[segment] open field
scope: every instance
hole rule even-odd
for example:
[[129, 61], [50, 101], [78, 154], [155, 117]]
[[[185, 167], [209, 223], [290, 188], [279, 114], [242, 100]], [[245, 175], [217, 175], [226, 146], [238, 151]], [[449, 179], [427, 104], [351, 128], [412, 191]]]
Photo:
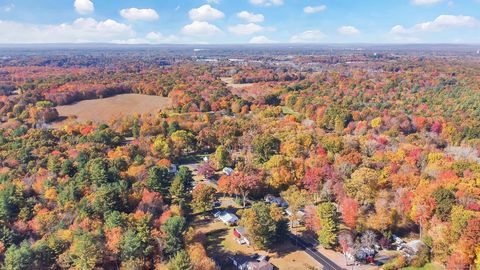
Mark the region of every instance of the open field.
[[227, 227], [221, 222], [210, 217], [206, 220], [196, 220], [193, 227], [199, 232], [205, 234], [208, 242], [208, 246], [211, 256], [217, 260], [221, 265], [223, 269], [232, 270], [236, 269], [229, 261], [226, 257], [236, 254], [253, 255], [251, 254], [257, 253], [271, 256], [270, 262], [280, 270], [284, 269], [293, 270], [316, 269], [322, 269], [321, 265], [311, 258], [308, 254], [286, 241], [276, 246], [276, 248], [270, 252], [261, 251], [257, 250], [252, 247], [238, 244], [234, 239], [232, 233], [233, 227]]
[[231, 93], [240, 97], [245, 98], [259, 98], [265, 96], [275, 91], [274, 87], [268, 84], [264, 83], [261, 84], [257, 83], [246, 83], [240, 84], [234, 83], [232, 77], [221, 77], [221, 81], [225, 82], [230, 89]]
[[[171, 104], [170, 98], [158, 96], [154, 96], [138, 94], [123, 94], [101, 99], [79, 101], [74, 104], [56, 107], [61, 118], [65, 119], [74, 116], [78, 122], [94, 121], [95, 122], [106, 122], [114, 118], [137, 113], [141, 114], [146, 113], [153, 113], [160, 109], [168, 108]], [[65, 121], [55, 123], [59, 124], [69, 120], [63, 120]]]
[[245, 88], [254, 85], [253, 83], [248, 83], [240, 84], [234, 83], [233, 78], [231, 77], [221, 77], [220, 79], [227, 84], [228, 87], [231, 87], [235, 89], [241, 88]]

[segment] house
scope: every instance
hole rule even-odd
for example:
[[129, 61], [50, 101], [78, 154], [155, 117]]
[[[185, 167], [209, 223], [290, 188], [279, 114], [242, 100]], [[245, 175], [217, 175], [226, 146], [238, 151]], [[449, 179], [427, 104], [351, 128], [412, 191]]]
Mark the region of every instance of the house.
[[234, 170], [232, 168], [226, 167], [225, 168], [224, 167], [222, 171], [225, 175], [229, 176], [232, 175]]
[[267, 261], [263, 259], [259, 258], [257, 254], [250, 256], [241, 255], [237, 254], [238, 255], [231, 256], [228, 258], [232, 261], [233, 265], [237, 267], [237, 269], [242, 270], [273, 270], [274, 268], [272, 264]]
[[374, 259], [376, 254], [376, 252], [374, 249], [366, 247], [362, 247], [358, 249], [355, 254], [355, 259], [356, 257], [357, 261], [365, 263], [374, 263]]
[[252, 261], [247, 263], [247, 269], [250, 270], [273, 270], [274, 268], [272, 264], [267, 261], [263, 260], [261, 261]]
[[[301, 209], [297, 211], [295, 215], [297, 219], [302, 220], [304, 219], [305, 215], [305, 213], [303, 209]], [[289, 208], [288, 207], [285, 211], [285, 212], [290, 218], [293, 215], [292, 210]]]
[[236, 224], [238, 222], [239, 218], [234, 214], [224, 211], [220, 213], [219, 213], [218, 217], [225, 225], [232, 226]]
[[289, 218], [293, 218], [291, 219], [292, 223], [292, 226], [295, 226], [303, 224], [305, 221], [305, 213], [303, 210], [303, 209], [298, 210], [295, 214], [293, 214], [291, 209], [290, 208], [286, 208], [288, 209], [285, 209], [285, 213]]
[[427, 245], [420, 240], [414, 240], [405, 244], [402, 249], [406, 254], [409, 257], [418, 255], [422, 250], [427, 249], [428, 249]]
[[169, 173], [176, 174], [178, 171], [177, 165], [173, 164], [171, 164], [169, 168]]
[[274, 196], [270, 194], [269, 194], [265, 196], [265, 201], [268, 203], [272, 204], [274, 203], [281, 207], [288, 207], [288, 204], [283, 198]]
[[243, 244], [250, 245], [250, 243], [247, 237], [246, 236], [246, 229], [243, 227], [238, 227], [233, 229], [233, 234], [236, 239], [237, 242], [242, 245]]

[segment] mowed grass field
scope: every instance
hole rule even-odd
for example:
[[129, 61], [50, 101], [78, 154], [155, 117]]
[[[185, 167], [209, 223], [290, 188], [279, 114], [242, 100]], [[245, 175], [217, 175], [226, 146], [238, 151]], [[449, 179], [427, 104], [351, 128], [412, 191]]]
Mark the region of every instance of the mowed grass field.
[[154, 113], [161, 109], [165, 109], [171, 107], [171, 99], [166, 97], [154, 96], [138, 94], [122, 94], [111, 97], [99, 99], [81, 101], [70, 105], [58, 106], [56, 108], [62, 121], [54, 123], [57, 125], [70, 121], [66, 118], [72, 117], [76, 117], [75, 121], [82, 122], [91, 121], [99, 123], [107, 122], [112, 119], [137, 113], [141, 114], [146, 113]]

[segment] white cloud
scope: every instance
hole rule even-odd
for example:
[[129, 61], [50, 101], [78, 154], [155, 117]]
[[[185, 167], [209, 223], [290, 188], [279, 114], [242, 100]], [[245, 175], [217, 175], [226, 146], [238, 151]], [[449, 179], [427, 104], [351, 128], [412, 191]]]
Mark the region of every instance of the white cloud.
[[189, 12], [189, 17], [194, 21], [207, 21], [219, 19], [225, 17], [224, 13], [219, 10], [212, 7], [208, 4], [207, 4], [197, 8], [191, 9]]
[[128, 20], [149, 21], [154, 21], [159, 19], [159, 16], [157, 12], [153, 9], [145, 9], [131, 8], [127, 8], [129, 9], [124, 9], [120, 10], [120, 15], [124, 18]]
[[237, 12], [237, 17], [238, 17], [245, 20], [249, 22], [256, 23], [263, 22], [264, 20], [264, 15], [260, 14], [256, 14], [246, 11], [242, 11], [238, 13]]
[[313, 6], [308, 6], [304, 8], [304, 13], [310, 14], [317, 13], [324, 11], [328, 8], [327, 7], [326, 5], [320, 5], [322, 6], [318, 6], [312, 7]]
[[190, 24], [186, 25], [182, 28], [182, 33], [189, 36], [212, 36], [217, 35], [222, 33], [222, 31], [216, 26], [207, 22], [199, 21], [195, 21]]
[[423, 32], [437, 32], [446, 30], [456, 28], [476, 27], [480, 25], [479, 21], [473, 17], [469, 16], [457, 15], [459, 16], [451, 15], [439, 15], [435, 20], [427, 22], [417, 24], [409, 28], [407, 28], [401, 25], [397, 25], [392, 28], [390, 32], [393, 34], [411, 34]]
[[207, 3], [218, 4], [220, 4], [221, 0], [207, 0]]
[[270, 27], [264, 27], [260, 25], [253, 23], [249, 23], [247, 24], [239, 24], [232, 26], [228, 27], [229, 32], [230, 32], [236, 35], [249, 35], [264, 31], [275, 31], [275, 29]]
[[250, 3], [254, 5], [261, 6], [276, 6], [283, 5], [283, 0], [250, 0]]
[[434, 5], [444, 1], [445, 0], [411, 0], [411, 2], [413, 5], [422, 6]]
[[133, 38], [135, 34], [130, 25], [120, 23], [114, 20], [108, 19], [104, 21], [97, 21], [92, 18], [80, 18], [71, 23], [65, 23], [57, 25], [40, 25], [28, 24], [10, 21], [0, 21], [0, 43], [69, 43], [92, 42], [110, 42], [116, 39], [124, 39]]
[[92, 1], [90, 0], [75, 0], [74, 5], [75, 8], [78, 13], [83, 15], [93, 13], [94, 11], [94, 5]]
[[339, 33], [343, 35], [356, 35], [360, 34], [360, 32], [356, 27], [352, 26], [341, 26], [341, 27], [337, 29], [338, 33]]
[[291, 44], [292, 43], [317, 43], [321, 41], [322, 39], [326, 37], [326, 35], [320, 31], [318, 30], [309, 30], [304, 32], [293, 35], [290, 39]]
[[276, 41], [270, 39], [265, 36], [257, 36], [250, 39], [249, 43], [254, 44], [265, 44], [276, 43]]
[[166, 36], [161, 33], [157, 32], [151, 32], [146, 35], [146, 39], [150, 41], [152, 43], [175, 43], [179, 42], [179, 38], [177, 36], [173, 35]]

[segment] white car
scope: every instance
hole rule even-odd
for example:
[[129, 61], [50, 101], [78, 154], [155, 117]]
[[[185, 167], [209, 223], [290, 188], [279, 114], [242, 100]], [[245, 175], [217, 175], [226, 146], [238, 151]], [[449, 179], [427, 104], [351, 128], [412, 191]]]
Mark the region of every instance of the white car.
[[219, 218], [220, 216], [221, 214], [222, 216], [222, 211], [215, 211], [213, 215], [215, 218]]

